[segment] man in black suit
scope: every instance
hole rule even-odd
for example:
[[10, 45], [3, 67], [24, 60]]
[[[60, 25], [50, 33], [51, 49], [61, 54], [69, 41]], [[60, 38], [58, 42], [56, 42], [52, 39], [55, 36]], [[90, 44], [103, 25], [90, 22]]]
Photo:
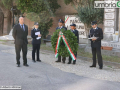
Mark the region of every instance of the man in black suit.
[[[77, 38], [77, 42], [79, 45], [79, 33], [77, 29], [76, 31], [76, 24], [72, 24], [70, 25], [71, 27], [71, 32], [73, 32]], [[69, 61], [68, 64], [71, 64], [72, 59], [70, 55], [69, 57]], [[77, 53], [78, 52], [74, 53], [75, 57], [77, 57]], [[74, 59], [73, 64], [76, 64], [76, 60], [75, 61]]]
[[[62, 19], [60, 19], [58, 24], [59, 26], [55, 29], [57, 30], [58, 29], [62, 29], [67, 30], [67, 28], [63, 26], [64, 22]], [[58, 59], [56, 62], [61, 62], [61, 56], [59, 54]], [[63, 57], [62, 59], [63, 63], [65, 63], [66, 57]], [[65, 46], [65, 44], [63, 43], [61, 44]]]
[[35, 53], [37, 50], [37, 61], [40, 62], [42, 61], [39, 59], [39, 54], [41, 41], [41, 36], [39, 28], [38, 30], [39, 24], [40, 23], [36, 22], [34, 24], [34, 28], [31, 32], [31, 36], [33, 40], [32, 41], [33, 50], [32, 51], [32, 58], [33, 62], [37, 62], [35, 60]]
[[25, 18], [21, 17], [19, 19], [19, 24], [15, 25], [13, 29], [13, 37], [15, 40], [15, 46], [16, 54], [17, 66], [20, 67], [20, 54], [22, 48], [23, 56], [23, 65], [25, 66], [29, 66], [27, 63], [27, 46], [28, 42], [27, 38], [28, 34], [28, 28], [24, 23], [24, 19]]
[[94, 21], [91, 23], [92, 27], [90, 30], [89, 37], [90, 39], [91, 37], [93, 38], [89, 40], [91, 41], [92, 52], [93, 58], [93, 62], [92, 66], [89, 67], [96, 67], [96, 53], [97, 55], [99, 67], [99, 69], [102, 69], [103, 67], [103, 63], [101, 53], [101, 41], [103, 38], [103, 32], [101, 28], [97, 27], [97, 23], [98, 22]]

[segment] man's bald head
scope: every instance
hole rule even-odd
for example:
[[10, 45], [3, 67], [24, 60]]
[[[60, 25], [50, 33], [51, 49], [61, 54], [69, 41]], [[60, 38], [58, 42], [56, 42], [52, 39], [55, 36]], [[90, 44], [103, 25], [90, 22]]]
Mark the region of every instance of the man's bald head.
[[22, 26], [24, 23], [24, 18], [22, 17], [19, 18], [19, 22]]

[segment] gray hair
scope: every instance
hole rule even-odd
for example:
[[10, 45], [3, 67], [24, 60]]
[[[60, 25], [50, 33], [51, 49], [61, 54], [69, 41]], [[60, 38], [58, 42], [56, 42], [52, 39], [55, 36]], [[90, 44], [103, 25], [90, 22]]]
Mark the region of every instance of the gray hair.
[[25, 18], [21, 16], [20, 18], [19, 16], [19, 21], [21, 18]]

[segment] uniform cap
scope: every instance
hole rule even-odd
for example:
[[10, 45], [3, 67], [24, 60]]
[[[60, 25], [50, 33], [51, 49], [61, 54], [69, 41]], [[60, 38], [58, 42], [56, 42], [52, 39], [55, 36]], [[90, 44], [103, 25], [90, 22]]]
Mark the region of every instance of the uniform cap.
[[37, 22], [35, 22], [34, 25], [39, 25], [39, 23]]
[[65, 22], [61, 19], [59, 19], [60, 24], [61, 23], [63, 23]]
[[97, 21], [93, 21], [92, 20], [91, 25], [97, 24]]
[[72, 26], [76, 27], [76, 24], [72, 23], [74, 24], [69, 25]]

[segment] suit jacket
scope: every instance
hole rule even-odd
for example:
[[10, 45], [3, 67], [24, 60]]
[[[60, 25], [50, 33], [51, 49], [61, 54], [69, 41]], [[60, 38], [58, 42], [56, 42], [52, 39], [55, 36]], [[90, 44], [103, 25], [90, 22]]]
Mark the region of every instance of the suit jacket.
[[34, 34], [37, 32], [40, 32], [40, 29], [35, 30], [34, 28], [31, 32], [32, 42], [32, 44], [41, 44], [41, 39], [37, 40], [36, 38], [39, 36]]
[[71, 32], [73, 32], [77, 38], [77, 43], [79, 43], [79, 34], [78, 30], [73, 30], [75, 31], [71, 30]]
[[[67, 30], [67, 28], [63, 26], [61, 29]], [[61, 28], [59, 27], [57, 27], [56, 30]]]
[[103, 32], [101, 28], [97, 27], [94, 31], [93, 27], [91, 30], [90, 28], [89, 38], [92, 37], [93, 37], [93, 34], [96, 38], [97, 36], [97, 40], [94, 41], [90, 40], [91, 42], [91, 47], [101, 47], [101, 41], [103, 38]]
[[28, 37], [28, 29], [27, 25], [24, 24], [24, 28], [25, 30], [22, 29], [20, 25], [21, 24], [18, 24], [14, 26], [12, 35], [13, 35], [14, 40], [15, 38], [15, 44], [28, 44], [27, 35]]

